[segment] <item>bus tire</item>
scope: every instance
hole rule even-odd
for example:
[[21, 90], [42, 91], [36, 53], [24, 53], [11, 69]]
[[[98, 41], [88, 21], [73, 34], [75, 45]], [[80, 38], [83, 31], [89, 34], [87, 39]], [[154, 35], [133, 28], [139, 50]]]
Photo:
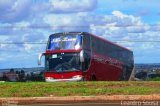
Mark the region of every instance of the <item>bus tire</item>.
[[92, 81], [96, 81], [97, 80], [95, 75], [92, 75]]

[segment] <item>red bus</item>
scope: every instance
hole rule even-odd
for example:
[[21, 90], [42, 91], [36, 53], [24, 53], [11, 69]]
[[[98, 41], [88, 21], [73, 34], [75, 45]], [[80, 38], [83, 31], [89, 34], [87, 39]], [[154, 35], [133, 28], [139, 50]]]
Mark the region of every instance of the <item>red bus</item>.
[[129, 80], [130, 77], [134, 66], [133, 53], [132, 51], [128, 49], [118, 45], [94, 35], [86, 32], [67, 32], [63, 33], [56, 33], [49, 36], [48, 44], [47, 45], [46, 52], [39, 55], [39, 63], [40, 65], [41, 58], [44, 54], [45, 58], [45, 70], [44, 74], [46, 83], [47, 82], [66, 81], [104, 81], [125, 80]]

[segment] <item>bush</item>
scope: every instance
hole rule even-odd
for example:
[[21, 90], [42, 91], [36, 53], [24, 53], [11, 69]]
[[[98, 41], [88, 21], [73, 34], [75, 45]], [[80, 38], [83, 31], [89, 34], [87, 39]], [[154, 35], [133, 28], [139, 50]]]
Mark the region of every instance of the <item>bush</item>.
[[146, 80], [148, 81], [160, 81], [160, 77], [156, 77], [154, 78], [150, 78]]

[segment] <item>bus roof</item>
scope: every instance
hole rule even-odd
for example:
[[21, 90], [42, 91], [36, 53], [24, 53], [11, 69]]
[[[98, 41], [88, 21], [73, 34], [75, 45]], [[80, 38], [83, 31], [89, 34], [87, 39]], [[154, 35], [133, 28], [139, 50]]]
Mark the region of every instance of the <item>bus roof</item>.
[[108, 40], [95, 35], [91, 33], [85, 32], [63, 32], [59, 33], [55, 33], [50, 35], [51, 36], [53, 36], [57, 34], [65, 34], [63, 35], [68, 34], [88, 34], [99, 39], [109, 43], [113, 45], [117, 46], [130, 52], [131, 52], [133, 51], [129, 49], [117, 44], [112, 42]]

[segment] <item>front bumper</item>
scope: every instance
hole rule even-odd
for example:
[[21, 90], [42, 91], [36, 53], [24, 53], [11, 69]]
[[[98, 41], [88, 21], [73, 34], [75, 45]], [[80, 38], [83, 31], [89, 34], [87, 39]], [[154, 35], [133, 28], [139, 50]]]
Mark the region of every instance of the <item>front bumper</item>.
[[44, 81], [49, 82], [72, 82], [83, 81], [83, 77], [75, 77], [68, 79], [56, 79], [49, 77], [48, 77], [44, 79], [46, 80]]

